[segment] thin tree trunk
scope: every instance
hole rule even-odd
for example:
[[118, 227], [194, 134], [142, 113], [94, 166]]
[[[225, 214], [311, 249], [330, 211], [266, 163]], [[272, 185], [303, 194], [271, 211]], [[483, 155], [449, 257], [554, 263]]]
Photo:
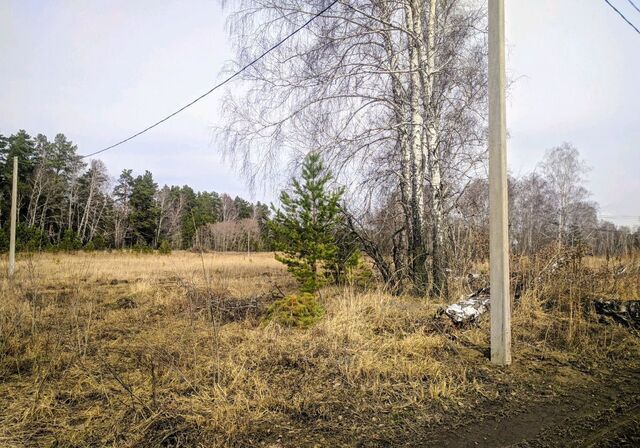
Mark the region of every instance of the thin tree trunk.
[[93, 196], [94, 194], [97, 173], [94, 171], [91, 177], [88, 196], [78, 230], [78, 234], [79, 234], [82, 241], [85, 242], [86, 229], [89, 218]]
[[422, 31], [420, 0], [411, 0], [410, 4], [405, 8], [407, 26], [411, 31], [414, 37], [408, 39], [409, 52], [410, 84], [410, 176], [411, 197], [410, 201], [411, 209], [412, 233], [410, 242], [412, 259], [411, 258], [412, 276], [415, 294], [425, 295], [428, 281], [426, 266], [426, 255], [424, 239], [424, 161], [423, 132], [424, 120], [422, 114], [420, 95], [423, 91], [420, 73], [420, 51]]
[[434, 80], [436, 68], [436, 54], [437, 0], [429, 0], [429, 7], [426, 46], [422, 46], [426, 51], [425, 57], [424, 84], [424, 92], [425, 112], [428, 119], [426, 129], [426, 136], [429, 160], [429, 171], [431, 199], [432, 253], [433, 292], [437, 295], [447, 295], [447, 285], [445, 239], [443, 191], [441, 160], [438, 138], [438, 115], [434, 102]]

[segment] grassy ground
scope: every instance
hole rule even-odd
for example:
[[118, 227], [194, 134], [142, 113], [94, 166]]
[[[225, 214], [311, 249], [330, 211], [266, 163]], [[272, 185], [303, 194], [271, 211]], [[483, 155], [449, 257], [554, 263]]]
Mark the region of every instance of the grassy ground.
[[[309, 329], [293, 329], [262, 321], [263, 314], [276, 293], [294, 291], [295, 284], [270, 254], [209, 254], [175, 253], [171, 255], [85, 253], [72, 255], [50, 254], [20, 257], [15, 281], [0, 277], [0, 446], [124, 446], [269, 446], [273, 447], [328, 446], [495, 446], [520, 443], [524, 446], [569, 446], [573, 443], [639, 440], [637, 399], [640, 362], [640, 338], [630, 329], [599, 323], [576, 298], [588, 282], [592, 295], [637, 297], [640, 290], [637, 260], [626, 260], [625, 276], [613, 278], [617, 268], [599, 260], [587, 260], [588, 272], [574, 269], [571, 282], [534, 284], [514, 309], [514, 365], [504, 370], [488, 364], [488, 322], [461, 331], [437, 315], [439, 303], [348, 288], [323, 290], [324, 317]], [[512, 425], [522, 437], [503, 431]], [[597, 422], [607, 422], [600, 437]], [[578, 418], [574, 408], [578, 406], [584, 413]], [[565, 416], [574, 417], [564, 429]], [[552, 418], [541, 427], [536, 421]]]

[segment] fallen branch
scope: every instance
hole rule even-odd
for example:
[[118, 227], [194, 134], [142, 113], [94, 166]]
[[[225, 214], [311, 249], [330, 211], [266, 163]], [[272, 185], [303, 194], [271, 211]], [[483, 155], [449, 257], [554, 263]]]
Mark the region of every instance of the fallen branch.
[[463, 325], [475, 322], [483, 314], [489, 310], [490, 298], [489, 288], [485, 287], [480, 289], [472, 294], [445, 308], [444, 312], [456, 325]]
[[593, 303], [596, 313], [602, 316], [611, 317], [614, 321], [619, 323], [628, 327], [640, 329], [640, 300], [623, 301], [617, 300], [596, 299]]

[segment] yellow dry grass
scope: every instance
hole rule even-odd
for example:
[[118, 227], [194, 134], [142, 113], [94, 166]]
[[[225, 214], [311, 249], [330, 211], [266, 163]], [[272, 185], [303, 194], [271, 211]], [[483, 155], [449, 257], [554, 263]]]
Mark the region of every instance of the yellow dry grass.
[[[39, 285], [51, 285], [56, 288], [63, 284], [76, 284], [80, 282], [87, 284], [116, 283], [121, 281], [132, 282], [138, 286], [169, 279], [183, 279], [202, 284], [207, 282], [224, 282], [237, 295], [260, 293], [271, 285], [270, 279], [277, 276], [281, 281], [286, 272], [270, 253], [208, 253], [175, 252], [169, 256], [115, 251], [111, 253], [101, 252], [86, 253], [80, 252], [70, 255], [62, 253], [43, 253], [32, 256], [24, 255], [18, 257], [18, 282], [35, 282]], [[0, 264], [1, 271], [6, 273], [6, 261]], [[7, 278], [3, 276], [2, 281], [6, 284]]]
[[[506, 370], [493, 369], [487, 362], [487, 322], [461, 332], [437, 316], [438, 303], [347, 288], [328, 288], [321, 294], [327, 315], [308, 330], [284, 328], [254, 317], [219, 320], [215, 308], [197, 301], [198, 291], [208, 291], [208, 301], [230, 296], [239, 301], [255, 296], [268, 297], [275, 286], [290, 292], [295, 284], [271, 254], [196, 254], [184, 252], [165, 256], [129, 253], [20, 256], [16, 278], [12, 283], [2, 276], [0, 296], [0, 446], [254, 446], [270, 442], [273, 446], [326, 446], [347, 445], [423, 425], [433, 424], [471, 410], [481, 400], [497, 400], [507, 383], [514, 396], [560, 375], [569, 384], [586, 380], [580, 370], [570, 375], [554, 366], [560, 360], [569, 360], [585, 368], [591, 362], [637, 362], [639, 339], [624, 328], [601, 326], [583, 319], [574, 323], [574, 344], [566, 338], [569, 316], [557, 316], [545, 311], [536, 298], [528, 295], [514, 313], [515, 366]], [[539, 368], [546, 358], [555, 360], [546, 369]]]

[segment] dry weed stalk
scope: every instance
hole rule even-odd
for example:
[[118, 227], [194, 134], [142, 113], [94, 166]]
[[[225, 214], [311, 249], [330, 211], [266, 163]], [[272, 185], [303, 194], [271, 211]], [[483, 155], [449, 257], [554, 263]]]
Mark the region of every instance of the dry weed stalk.
[[[307, 330], [284, 328], [274, 323], [258, 324], [261, 305], [272, 299], [268, 292], [274, 283], [282, 285], [282, 293], [288, 293], [292, 284], [283, 269], [267, 254], [252, 254], [253, 263], [245, 264], [242, 254], [177, 253], [164, 257], [123, 254], [34, 255], [31, 269], [24, 258], [14, 286], [0, 282], [0, 435], [0, 445], [125, 446], [198, 446], [256, 445], [262, 441], [273, 441], [276, 433], [294, 438], [310, 431], [328, 433], [343, 431], [363, 437], [385, 427], [442, 419], [452, 407], [460, 412], [477, 400], [496, 400], [503, 384], [487, 366], [487, 321], [465, 330], [454, 329], [435, 316], [438, 305], [407, 297], [395, 297], [378, 290], [362, 291], [354, 287], [325, 289], [323, 298], [326, 315]], [[637, 294], [640, 286], [631, 260], [608, 264], [585, 256], [580, 264], [570, 265], [526, 289], [514, 310], [514, 337], [518, 359], [507, 381], [522, 389], [546, 380], [549, 371], [536, 369], [542, 359], [566, 359], [587, 369], [589, 363], [631, 363], [640, 359], [638, 338], [619, 326], [604, 326], [583, 310], [582, 294]], [[532, 279], [546, 264], [545, 259], [521, 260], [522, 270]], [[35, 288], [40, 305], [36, 314], [24, 294]], [[624, 274], [616, 270], [620, 262], [628, 268]], [[356, 430], [345, 422], [357, 422]]]

